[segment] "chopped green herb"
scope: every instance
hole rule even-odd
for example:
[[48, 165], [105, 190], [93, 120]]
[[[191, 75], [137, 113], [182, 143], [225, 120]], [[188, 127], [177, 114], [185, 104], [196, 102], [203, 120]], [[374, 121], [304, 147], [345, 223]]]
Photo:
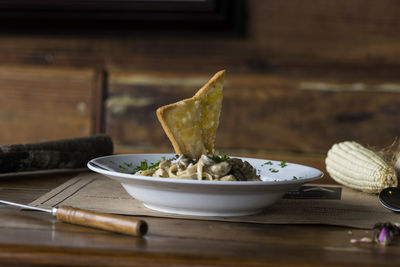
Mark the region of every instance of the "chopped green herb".
[[149, 167], [147, 161], [147, 160], [143, 161], [142, 161], [138, 167], [137, 165], [134, 169], [135, 173], [137, 171], [141, 171], [149, 169]]
[[209, 158], [218, 163], [225, 161], [229, 159], [229, 157], [225, 155], [221, 156], [215, 155], [211, 155], [213, 156], [209, 156]]
[[281, 161], [279, 165], [282, 167], [280, 168], [283, 168], [287, 166], [287, 162], [285, 161]]
[[124, 165], [128, 167], [132, 167], [132, 164], [134, 163], [130, 163], [124, 162]]
[[126, 169], [123, 165], [119, 165], [119, 168], [122, 169]]
[[150, 164], [149, 169], [153, 169], [158, 167], [161, 162], [162, 161], [159, 161], [155, 163], [151, 163], [151, 166]]
[[140, 165], [135, 167], [133, 171], [135, 172], [140, 171], [148, 170], [150, 169], [154, 169], [158, 167], [161, 162], [162, 161], [155, 162], [157, 163], [152, 163], [148, 164], [147, 160], [143, 161], [142, 161]]
[[295, 176], [293, 176], [292, 180], [296, 180], [299, 179]]
[[274, 164], [270, 161], [266, 162], [262, 165], [270, 165]]
[[268, 170], [272, 173], [276, 173], [280, 171], [272, 168], [271, 168]]

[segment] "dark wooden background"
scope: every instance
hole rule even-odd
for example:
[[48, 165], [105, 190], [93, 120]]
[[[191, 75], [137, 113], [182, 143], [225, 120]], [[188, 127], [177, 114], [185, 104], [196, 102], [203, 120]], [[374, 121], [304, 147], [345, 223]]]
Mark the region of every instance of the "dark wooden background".
[[192, 96], [217, 70], [227, 70], [221, 123], [217, 135], [216, 146], [222, 153], [290, 159], [301, 153], [309, 158], [309, 165], [324, 168], [322, 158], [334, 143], [347, 140], [355, 140], [365, 145], [382, 148], [393, 144], [400, 131], [400, 3], [395, 0], [338, 0], [334, 1], [314, 0], [295, 1], [252, 0], [244, 2], [244, 32], [236, 35], [201, 32], [165, 32], [154, 30], [113, 35], [55, 35], [30, 33], [24, 34], [0, 33], [0, 144], [31, 142], [87, 135], [98, 132], [105, 132], [111, 135], [116, 145], [116, 153], [173, 151], [156, 118], [155, 109], [159, 106]]

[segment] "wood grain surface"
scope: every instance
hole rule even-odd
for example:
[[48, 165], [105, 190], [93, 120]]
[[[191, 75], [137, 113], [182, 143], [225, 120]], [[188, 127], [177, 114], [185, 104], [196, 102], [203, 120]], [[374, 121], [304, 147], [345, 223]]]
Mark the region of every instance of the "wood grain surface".
[[261, 72], [272, 71], [278, 67], [291, 66], [314, 67], [330, 67], [335, 66], [347, 68], [356, 67], [374, 68], [379, 67], [396, 67], [400, 62], [400, 49], [397, 44], [400, 38], [397, 34], [399, 27], [399, 16], [400, 8], [396, 0], [340, 0], [329, 2], [323, 0], [287, 1], [259, 0], [248, 0], [246, 4], [246, 35], [241, 38], [200, 34], [196, 35], [155, 34], [120, 36], [113, 38], [108, 35], [96, 38], [70, 35], [63, 36], [29, 35], [2, 35], [0, 45], [0, 59], [3, 64], [14, 64], [99, 67], [123, 69], [128, 68], [185, 71], [209, 71], [211, 67], [237, 71], [257, 71]]
[[[381, 148], [391, 145], [399, 134], [400, 114], [397, 108], [400, 104], [399, 90], [400, 82], [390, 74], [385, 77], [369, 77], [355, 73], [351, 77], [346, 73], [332, 77], [328, 74], [308, 72], [296, 73], [283, 73], [259, 75], [241, 75], [227, 72], [224, 88], [224, 99], [216, 142], [216, 149], [238, 149], [324, 153], [335, 143], [346, 140], [355, 140], [365, 145]], [[109, 93], [106, 104], [107, 124], [107, 132], [112, 135], [116, 144], [121, 144], [146, 147], [166, 147], [170, 145], [155, 115], [157, 107], [191, 97], [207, 80], [206, 74], [177, 75], [173, 73], [154, 73], [124, 72], [110, 74]]]
[[382, 148], [391, 145], [399, 135], [400, 48], [399, 44], [400, 6], [396, 0], [375, 0], [297, 1], [248, 0], [246, 4], [245, 35], [240, 37], [210, 35], [194, 32], [190, 35], [146, 33], [122, 36], [42, 35], [0, 35], [0, 145], [82, 136], [99, 132], [110, 133], [116, 143], [116, 152], [168, 152], [173, 150], [153, 113], [158, 106], [190, 96], [219, 69], [227, 69], [227, 76], [221, 122], [217, 135], [216, 147], [225, 154], [294, 160], [297, 154], [302, 154], [312, 166], [324, 170], [324, 156], [332, 143], [353, 139], [367, 146]]
[[[370, 236], [371, 231], [353, 229], [349, 228], [318, 225], [263, 225], [248, 223], [233, 223], [147, 217], [137, 217], [146, 221], [149, 226], [149, 233], [142, 238], [133, 237], [61, 222], [46, 213], [24, 210], [0, 205], [0, 265], [9, 266], [182, 266], [344, 266], [398, 266], [400, 262], [399, 242], [395, 242], [390, 246], [385, 247], [372, 244], [352, 244], [349, 239]], [[0, 180], [0, 198], [27, 204], [39, 196], [38, 191], [45, 192], [70, 178], [72, 174], [50, 174], [41, 176], [14, 177]]]
[[[222, 68], [227, 70], [226, 98], [217, 144], [222, 149], [251, 149], [251, 154], [260, 149], [267, 151], [282, 150], [325, 153], [333, 142], [355, 139], [365, 145], [382, 147], [390, 145], [399, 134], [398, 109], [400, 54], [398, 30], [400, 6], [393, 0], [374, 1], [370, 0], [307, 1], [272, 1], [246, 0], [246, 34], [240, 38], [196, 33], [189, 36], [169, 34], [153, 34], [111, 37], [107, 35], [94, 37], [67, 35], [2, 35], [0, 45], [0, 88], [1, 100], [0, 127], [9, 130], [0, 132], [0, 143], [13, 143], [25, 140], [33, 141], [84, 135], [95, 132], [110, 132], [125, 150], [134, 145], [133, 152], [140, 148], [165, 150], [167, 141], [151, 114], [157, 106], [191, 95], [214, 73]], [[116, 111], [117, 107], [110, 107], [108, 102], [115, 98], [125, 102], [120, 109], [129, 106], [127, 111]], [[140, 85], [137, 80], [120, 81], [147, 74], [149, 79]]]
[[10, 67], [2, 65], [0, 69], [0, 139], [0, 144], [7, 144], [26, 143], [91, 135], [94, 127], [92, 115], [94, 89], [94, 71], [86, 69], [77, 69], [33, 67]]

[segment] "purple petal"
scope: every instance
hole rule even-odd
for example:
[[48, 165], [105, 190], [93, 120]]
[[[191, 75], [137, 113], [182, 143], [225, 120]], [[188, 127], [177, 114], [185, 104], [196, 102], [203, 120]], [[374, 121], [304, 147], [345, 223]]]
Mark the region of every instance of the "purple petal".
[[390, 238], [390, 234], [388, 230], [384, 227], [383, 227], [380, 232], [379, 235], [379, 239], [378, 237], [379, 243], [387, 245], [386, 244], [389, 242]]

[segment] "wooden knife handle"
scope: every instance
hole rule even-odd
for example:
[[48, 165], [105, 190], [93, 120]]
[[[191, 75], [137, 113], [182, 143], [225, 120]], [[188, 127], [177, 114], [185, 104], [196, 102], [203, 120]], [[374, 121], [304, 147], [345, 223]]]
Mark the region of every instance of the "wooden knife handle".
[[122, 216], [103, 213], [79, 209], [66, 206], [60, 206], [57, 210], [55, 215], [57, 219], [64, 222], [96, 228], [110, 231], [125, 234], [136, 236], [141, 236], [147, 233], [148, 227], [145, 221]]

